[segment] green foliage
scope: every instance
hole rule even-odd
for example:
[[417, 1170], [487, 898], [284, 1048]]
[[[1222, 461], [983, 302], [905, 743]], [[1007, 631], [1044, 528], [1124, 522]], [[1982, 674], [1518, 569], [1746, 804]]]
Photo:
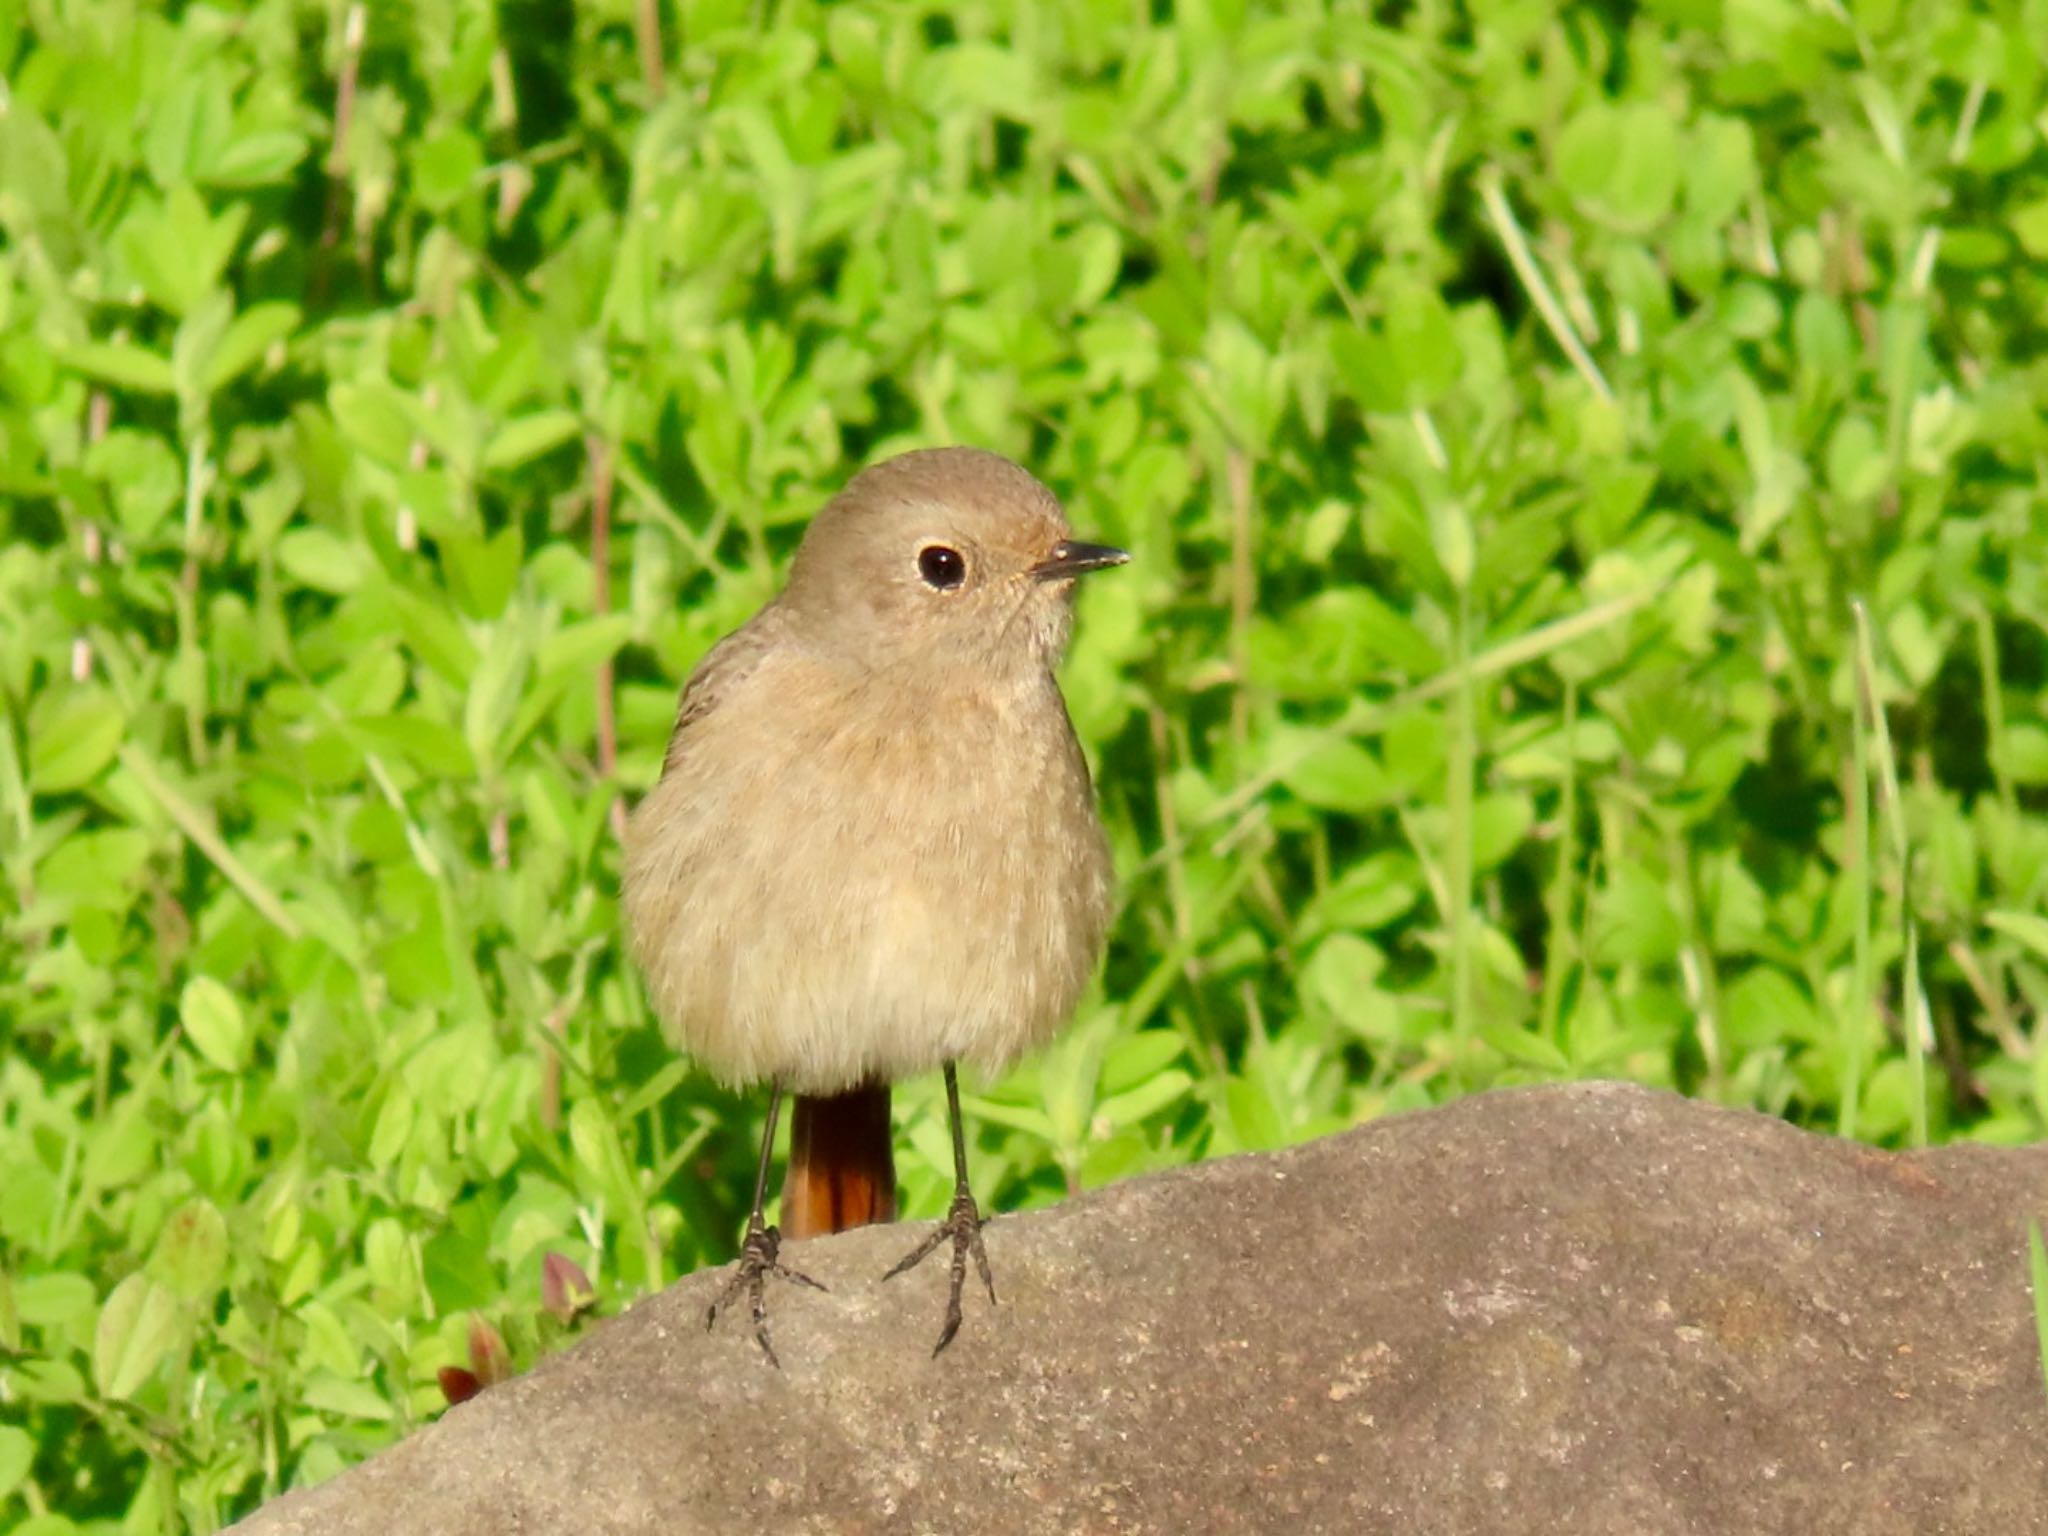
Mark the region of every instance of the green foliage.
[[[1090, 587], [1066, 680], [1128, 883], [1104, 982], [1061, 1043], [974, 1099], [983, 1197], [1016, 1208], [1146, 1169], [1298, 1139], [1491, 1084], [1621, 1074], [1882, 1141], [2039, 1137], [2047, 1121], [2048, 515], [2041, 492], [2048, 217], [2044, 0], [1416, 7], [1388, 26], [1355, 5], [665, 5], [658, 91], [625, 4], [176, 7], [0, 0], [0, 1435], [0, 1510], [23, 1530], [211, 1528], [277, 1488], [329, 1476], [437, 1410], [443, 1371], [492, 1380], [504, 1352], [475, 1345], [534, 1315], [547, 1250], [573, 1258], [605, 1311], [733, 1250], [761, 1105], [699, 1081], [659, 1041], [617, 942], [615, 805], [653, 780], [681, 676], [772, 590], [805, 517], [857, 463], [917, 443], [972, 441], [1024, 458], [1136, 564]], [[900, 1092], [909, 1209], [941, 1210], [950, 1168], [936, 1083]]]

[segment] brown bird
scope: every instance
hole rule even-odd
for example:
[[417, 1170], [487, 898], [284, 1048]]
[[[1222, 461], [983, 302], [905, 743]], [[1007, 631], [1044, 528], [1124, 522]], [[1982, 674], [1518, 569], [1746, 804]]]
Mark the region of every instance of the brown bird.
[[[1112, 906], [1112, 868], [1087, 769], [1052, 671], [1070, 636], [1074, 577], [1127, 561], [1126, 552], [1073, 539], [1057, 498], [1022, 468], [990, 452], [955, 448], [908, 453], [860, 472], [811, 522], [781, 594], [709, 652], [685, 685], [661, 777], [629, 822], [623, 896], [632, 949], [668, 1037], [727, 1083], [769, 1083], [767, 1120], [740, 1264], [706, 1321], [745, 1289], [758, 1343], [772, 1363], [763, 1288], [768, 1274], [816, 1285], [780, 1261], [780, 1241], [895, 1218], [888, 1085], [938, 1067], [944, 1073], [957, 1178], [947, 1218], [888, 1275], [903, 1273], [950, 1239], [952, 1288], [935, 1355], [958, 1331], [967, 1258], [995, 1296], [969, 1180], [955, 1063], [996, 1072], [1061, 1028], [1099, 959]], [[780, 1230], [762, 1212], [782, 1095], [795, 1097]]]

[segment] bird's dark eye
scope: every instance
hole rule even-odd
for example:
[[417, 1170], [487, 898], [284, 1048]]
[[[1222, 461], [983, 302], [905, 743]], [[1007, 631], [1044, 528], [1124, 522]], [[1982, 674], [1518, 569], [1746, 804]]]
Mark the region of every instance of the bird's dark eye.
[[920, 550], [918, 556], [918, 569], [924, 581], [934, 589], [947, 590], [958, 587], [965, 578], [965, 560], [957, 550], [943, 545], [928, 545]]

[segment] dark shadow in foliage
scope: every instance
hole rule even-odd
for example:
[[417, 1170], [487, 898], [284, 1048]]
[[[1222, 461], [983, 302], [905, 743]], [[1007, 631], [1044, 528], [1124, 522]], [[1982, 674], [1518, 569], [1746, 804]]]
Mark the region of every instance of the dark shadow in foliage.
[[503, 0], [498, 9], [498, 30], [509, 59], [518, 106], [517, 138], [522, 148], [531, 148], [558, 139], [575, 121], [577, 112], [574, 94], [569, 84], [574, 72], [575, 10], [571, 0]]
[[1745, 768], [1734, 784], [1733, 795], [1737, 815], [1747, 830], [1746, 840], [1763, 859], [1751, 858], [1751, 864], [1770, 886], [1771, 866], [1778, 864], [1777, 853], [1792, 852], [1791, 865], [1799, 864], [1799, 852], [1810, 847], [1821, 831], [1830, 803], [1837, 798], [1832, 788], [1816, 778], [1811, 768], [1813, 747], [1805, 723], [1793, 716], [1781, 716], [1771, 723], [1766, 758]]

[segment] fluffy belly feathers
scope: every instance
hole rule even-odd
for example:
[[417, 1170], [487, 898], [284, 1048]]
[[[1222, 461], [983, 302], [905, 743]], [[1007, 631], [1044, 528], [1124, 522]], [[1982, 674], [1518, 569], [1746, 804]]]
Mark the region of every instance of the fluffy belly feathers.
[[[921, 729], [913, 739], [782, 739], [787, 750], [739, 775], [680, 759], [636, 812], [624, 897], [634, 948], [667, 1034], [719, 1077], [736, 1083], [771, 1078], [798, 1092], [819, 1093], [926, 1072], [955, 1059], [995, 1071], [1051, 1036], [1067, 1019], [1097, 960], [1108, 916], [1112, 875], [1085, 770], [1061, 709], [1056, 731], [1016, 731], [1001, 713], [985, 712], [974, 729]], [[948, 786], [974, 782], [997, 752], [1009, 752], [1016, 795], [946, 794]]]

